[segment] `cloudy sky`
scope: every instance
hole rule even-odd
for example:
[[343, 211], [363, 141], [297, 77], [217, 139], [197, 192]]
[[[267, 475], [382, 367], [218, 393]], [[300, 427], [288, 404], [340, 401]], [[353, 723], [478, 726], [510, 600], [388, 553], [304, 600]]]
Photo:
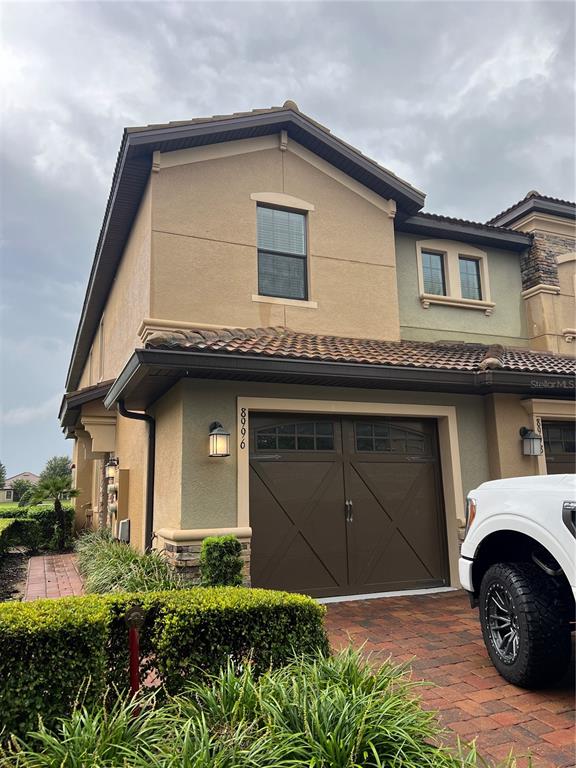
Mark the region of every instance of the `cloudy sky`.
[[0, 81], [2, 85], [0, 200], [2, 267], [0, 278], [1, 430], [0, 458], [11, 474], [25, 470], [39, 471], [49, 455], [70, 451], [59, 430], [56, 418], [75, 330], [123, 127], [278, 105], [289, 98], [331, 130], [427, 193], [426, 210], [483, 221], [532, 190], [574, 200], [574, 4], [566, 2], [428, 2], [280, 3], [4, 3], [1, 7]]

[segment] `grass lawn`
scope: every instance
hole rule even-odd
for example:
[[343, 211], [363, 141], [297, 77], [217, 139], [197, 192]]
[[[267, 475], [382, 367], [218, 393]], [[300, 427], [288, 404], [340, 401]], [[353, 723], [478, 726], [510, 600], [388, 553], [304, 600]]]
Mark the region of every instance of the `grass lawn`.
[[18, 502], [1, 502], [0, 505], [0, 510], [5, 510], [18, 509]]

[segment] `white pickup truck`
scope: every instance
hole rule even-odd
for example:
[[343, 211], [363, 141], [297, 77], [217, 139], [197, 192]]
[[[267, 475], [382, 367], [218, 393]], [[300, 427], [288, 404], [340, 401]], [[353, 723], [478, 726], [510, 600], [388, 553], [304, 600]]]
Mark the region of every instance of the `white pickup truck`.
[[571, 661], [571, 632], [574, 628], [576, 588], [576, 474], [521, 477], [486, 482], [468, 494], [466, 509], [466, 533], [459, 562], [459, 573], [462, 586], [469, 592], [472, 606], [479, 606], [481, 625], [485, 644], [494, 666], [505, 679], [519, 686], [530, 688], [546, 686], [563, 675]]

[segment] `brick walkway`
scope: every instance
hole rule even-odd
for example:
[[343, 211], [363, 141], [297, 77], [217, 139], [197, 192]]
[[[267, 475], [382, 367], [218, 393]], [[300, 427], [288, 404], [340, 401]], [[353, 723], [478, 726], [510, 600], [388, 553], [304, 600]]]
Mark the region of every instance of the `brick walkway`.
[[75, 556], [71, 553], [63, 554], [35, 556], [30, 558], [28, 565], [27, 579], [24, 600], [29, 601], [41, 598], [55, 598], [67, 596], [77, 596], [83, 594], [83, 585], [75, 563]]
[[530, 692], [506, 683], [491, 665], [483, 643], [476, 610], [471, 610], [466, 596], [460, 591], [419, 596], [378, 599], [328, 605], [327, 625], [333, 648], [347, 646], [350, 640], [357, 646], [365, 643], [366, 651], [384, 659], [391, 655], [393, 662], [411, 661], [414, 678], [431, 681], [435, 687], [420, 689], [426, 707], [440, 711], [440, 722], [466, 741], [476, 738], [479, 751], [486, 759], [503, 760], [512, 748], [519, 759], [518, 768], [529, 765], [526, 755], [531, 751], [533, 768], [566, 768], [576, 766], [574, 722], [574, 677], [573, 669], [562, 683], [549, 690]]

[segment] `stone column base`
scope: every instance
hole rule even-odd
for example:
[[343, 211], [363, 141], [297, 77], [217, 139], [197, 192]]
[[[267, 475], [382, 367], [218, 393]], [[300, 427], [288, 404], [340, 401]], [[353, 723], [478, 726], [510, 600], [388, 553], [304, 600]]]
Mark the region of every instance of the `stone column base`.
[[243, 566], [243, 586], [250, 586], [250, 572], [251, 528], [245, 527], [243, 528], [196, 529], [161, 529], [157, 532], [158, 542], [158, 547], [163, 553], [169, 563], [185, 580], [195, 584], [200, 581], [200, 552], [203, 539], [210, 536], [234, 535], [241, 542]]

